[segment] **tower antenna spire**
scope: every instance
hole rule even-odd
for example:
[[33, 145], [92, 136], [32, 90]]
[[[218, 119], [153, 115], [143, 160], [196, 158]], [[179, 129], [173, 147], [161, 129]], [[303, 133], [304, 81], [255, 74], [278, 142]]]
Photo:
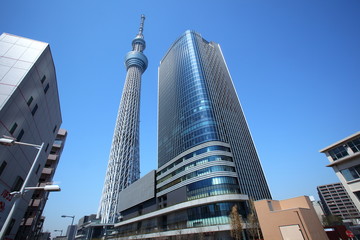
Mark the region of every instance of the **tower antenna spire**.
[[143, 31], [144, 23], [145, 19], [145, 15], [143, 13], [141, 16], [141, 20], [140, 24], [139, 31], [138, 35], [142, 35]]

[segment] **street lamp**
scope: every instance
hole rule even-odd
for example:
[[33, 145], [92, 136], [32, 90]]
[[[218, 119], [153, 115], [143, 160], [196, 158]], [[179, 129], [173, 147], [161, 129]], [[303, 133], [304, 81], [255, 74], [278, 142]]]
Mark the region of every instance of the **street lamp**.
[[29, 190], [35, 190], [33, 189], [48, 191], [59, 191], [61, 190], [59, 186], [57, 185], [47, 185], [43, 187], [27, 187], [27, 185], [31, 178], [34, 172], [36, 167], [41, 159], [39, 157], [41, 153], [44, 146], [44, 142], [40, 145], [31, 144], [29, 143], [19, 142], [14, 139], [3, 137], [5, 138], [0, 138], [0, 144], [3, 145], [7, 146], [20, 145], [31, 146], [37, 149], [38, 149], [38, 151], [34, 161], [26, 177], [25, 181], [24, 181], [20, 190], [15, 192], [11, 192], [10, 195], [14, 195], [16, 197], [11, 209], [6, 219], [4, 224], [1, 229], [0, 236], [0, 240], [3, 240], [5, 236], [5, 232], [8, 227], [15, 212], [20, 202], [21, 197]]
[[72, 240], [74, 239], [76, 231], [74, 227], [73, 226], [75, 215], [73, 216], [63, 215], [60, 217], [65, 218], [72, 218], [72, 222], [71, 224], [69, 229], [68, 227], [68, 233], [66, 234], [70, 234], [67, 237]]
[[73, 224], [75, 216], [71, 216], [63, 215], [60, 217], [64, 218], [69, 217], [67, 218], [72, 218], [72, 220], [71, 227]]

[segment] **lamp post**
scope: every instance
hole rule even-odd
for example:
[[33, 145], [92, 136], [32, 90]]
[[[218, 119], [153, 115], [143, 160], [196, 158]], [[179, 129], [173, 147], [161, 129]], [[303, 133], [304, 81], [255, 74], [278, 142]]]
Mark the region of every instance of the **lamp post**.
[[39, 157], [42, 151], [44, 144], [38, 145], [28, 143], [20, 142], [15, 141], [15, 139], [5, 138], [0, 138], [0, 144], [3, 145], [10, 146], [17, 145], [21, 145], [30, 146], [35, 148], [39, 150], [38, 151], [34, 161], [26, 177], [25, 181], [24, 181], [20, 190], [15, 192], [11, 192], [10, 194], [15, 196], [15, 200], [9, 213], [6, 219], [4, 224], [1, 229], [0, 234], [0, 240], [3, 240], [5, 236], [5, 232], [8, 227], [13, 216], [20, 202], [21, 197], [25, 194], [27, 190], [33, 190], [35, 189], [47, 191], [59, 191], [61, 190], [59, 186], [57, 185], [47, 185], [43, 187], [27, 187], [27, 185], [31, 178], [34, 172], [36, 167], [41, 159]]
[[62, 215], [61, 217], [64, 218], [69, 217], [67, 218], [72, 218], [72, 220], [71, 227], [73, 224], [75, 216]]
[[72, 218], [72, 221], [70, 226], [70, 230], [68, 230], [69, 236], [67, 236], [69, 240], [73, 240], [74, 239], [76, 230], [75, 229], [73, 226], [75, 215], [71, 216], [67, 215], [63, 215], [60, 217], [65, 218]]

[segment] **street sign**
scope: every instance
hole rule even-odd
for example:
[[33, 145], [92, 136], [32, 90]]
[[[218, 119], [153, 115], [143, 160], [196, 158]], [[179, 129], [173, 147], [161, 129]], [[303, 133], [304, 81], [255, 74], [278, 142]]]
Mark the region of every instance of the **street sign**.
[[354, 236], [354, 235], [350, 230], [346, 230], [345, 232], [348, 237], [353, 238]]

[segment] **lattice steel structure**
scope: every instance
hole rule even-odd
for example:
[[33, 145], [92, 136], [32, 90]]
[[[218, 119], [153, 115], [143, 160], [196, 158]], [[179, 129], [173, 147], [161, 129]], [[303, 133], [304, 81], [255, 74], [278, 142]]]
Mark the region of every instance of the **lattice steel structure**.
[[142, 73], [147, 69], [148, 61], [143, 52], [146, 46], [143, 34], [143, 27], [145, 18], [142, 14], [139, 32], [132, 42], [133, 50], [127, 53], [125, 57], [125, 64], [127, 71], [126, 79], [118, 112], [112, 143], [105, 181], [98, 214], [101, 218], [101, 223], [113, 223], [116, 221], [119, 198], [119, 193], [125, 188], [135, 181], [140, 178], [139, 147], [139, 129], [140, 107], [140, 99], [141, 79]]

